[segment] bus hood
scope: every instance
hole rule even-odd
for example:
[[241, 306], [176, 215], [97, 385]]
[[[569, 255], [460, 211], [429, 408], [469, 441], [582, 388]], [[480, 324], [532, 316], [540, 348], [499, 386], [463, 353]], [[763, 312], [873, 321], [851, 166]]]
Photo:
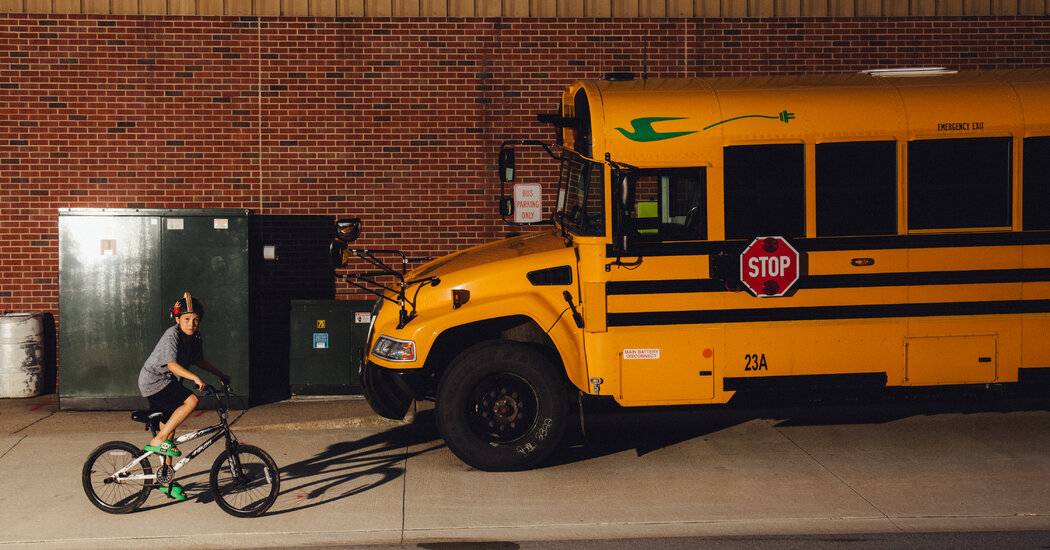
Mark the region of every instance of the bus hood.
[[547, 231], [517, 236], [466, 249], [427, 263], [408, 273], [405, 278], [408, 283], [430, 277], [440, 277], [480, 266], [492, 267], [496, 263], [511, 259], [524, 257], [566, 248], [571, 245], [555, 231]]
[[[447, 289], [462, 289], [476, 292], [474, 302], [504, 303], [508, 296], [516, 297], [539, 285], [552, 284], [542, 277], [555, 269], [564, 280], [572, 280], [575, 269], [575, 253], [570, 243], [554, 230], [518, 236], [466, 249], [429, 262], [405, 275], [407, 309], [413, 313], [406, 318], [403, 308], [400, 313], [393, 307], [383, 308], [373, 323], [373, 339], [381, 334], [418, 343], [421, 356], [425, 356], [442, 327], [477, 320], [473, 315], [480, 311], [487, 316], [492, 310], [467, 307], [459, 309], [452, 304], [453, 295]], [[402, 419], [417, 393], [416, 385], [421, 379], [418, 369], [422, 361], [399, 368], [396, 362], [377, 364], [371, 359], [362, 366], [361, 377], [362, 389], [373, 410], [385, 418]], [[454, 319], [441, 320], [444, 315], [458, 316]], [[563, 274], [565, 265], [570, 269], [568, 277]], [[389, 290], [386, 297], [393, 298], [394, 294]], [[431, 285], [426, 282], [441, 281]]]

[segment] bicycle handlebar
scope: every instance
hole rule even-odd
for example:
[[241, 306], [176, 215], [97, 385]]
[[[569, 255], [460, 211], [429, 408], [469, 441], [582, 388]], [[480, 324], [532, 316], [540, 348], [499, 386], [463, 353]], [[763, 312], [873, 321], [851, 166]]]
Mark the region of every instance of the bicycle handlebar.
[[201, 390], [203, 395], [207, 396], [211, 395], [215, 397], [217, 405], [220, 411], [220, 416], [230, 409], [230, 391], [231, 389], [229, 384], [224, 383], [221, 384], [222, 396], [220, 393], [213, 385], [208, 384]]
[[[218, 392], [217, 388], [207, 383], [201, 391], [204, 395], [208, 395], [217, 394]], [[230, 392], [231, 388], [229, 384], [222, 384], [222, 391], [227, 394]]]

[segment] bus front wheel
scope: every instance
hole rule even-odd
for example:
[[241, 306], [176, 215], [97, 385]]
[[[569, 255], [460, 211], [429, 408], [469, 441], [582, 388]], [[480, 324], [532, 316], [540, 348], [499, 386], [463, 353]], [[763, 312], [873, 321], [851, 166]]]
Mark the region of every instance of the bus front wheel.
[[485, 471], [515, 471], [535, 467], [556, 449], [566, 428], [568, 419], [566, 386], [563, 378], [546, 356], [530, 345], [512, 341], [491, 341], [478, 344], [461, 353], [449, 366], [438, 387], [436, 407], [437, 424], [445, 441], [454, 454], [470, 466]]

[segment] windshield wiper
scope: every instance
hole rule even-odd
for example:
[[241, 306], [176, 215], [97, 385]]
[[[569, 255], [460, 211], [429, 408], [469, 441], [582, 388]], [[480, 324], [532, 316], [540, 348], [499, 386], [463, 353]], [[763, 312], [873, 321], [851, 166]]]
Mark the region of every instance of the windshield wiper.
[[556, 222], [555, 225], [559, 228], [562, 238], [566, 241], [566, 245], [570, 245], [573, 241], [573, 236], [567, 229], [566, 220], [571, 220], [568, 214], [562, 211], [557, 211], [553, 214]]

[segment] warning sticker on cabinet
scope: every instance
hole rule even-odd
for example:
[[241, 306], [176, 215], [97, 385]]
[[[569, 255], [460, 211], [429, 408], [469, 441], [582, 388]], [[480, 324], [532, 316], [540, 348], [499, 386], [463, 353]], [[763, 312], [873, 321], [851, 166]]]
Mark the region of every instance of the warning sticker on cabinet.
[[623, 359], [660, 359], [660, 349], [623, 349]]

